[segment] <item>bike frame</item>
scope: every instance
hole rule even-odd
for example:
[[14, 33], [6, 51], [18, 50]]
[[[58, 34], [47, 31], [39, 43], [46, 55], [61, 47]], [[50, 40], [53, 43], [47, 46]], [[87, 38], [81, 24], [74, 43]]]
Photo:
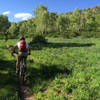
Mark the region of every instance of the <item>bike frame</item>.
[[[23, 58], [22, 58], [19, 65], [19, 70], [18, 74], [20, 81], [23, 86], [24, 83], [25, 71], [25, 66], [23, 64]], [[19, 54], [15, 52], [13, 52], [16, 54]]]

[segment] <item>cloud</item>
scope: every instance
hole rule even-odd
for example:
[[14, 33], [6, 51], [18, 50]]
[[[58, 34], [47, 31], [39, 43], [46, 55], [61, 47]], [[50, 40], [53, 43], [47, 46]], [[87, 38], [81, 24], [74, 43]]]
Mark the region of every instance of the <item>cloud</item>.
[[21, 18], [22, 20], [26, 20], [32, 17], [33, 16], [29, 13], [17, 13], [13, 16], [16, 18]]
[[7, 15], [11, 12], [10, 11], [7, 11], [3, 12], [3, 15]]

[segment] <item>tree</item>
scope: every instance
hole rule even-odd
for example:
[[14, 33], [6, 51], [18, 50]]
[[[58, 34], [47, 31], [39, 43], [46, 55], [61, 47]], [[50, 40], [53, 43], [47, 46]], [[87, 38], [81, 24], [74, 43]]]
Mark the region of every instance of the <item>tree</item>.
[[96, 29], [97, 25], [98, 25], [96, 21], [96, 18], [91, 14], [93, 13], [87, 12], [89, 13], [85, 13], [84, 16], [85, 19], [84, 30], [89, 31], [97, 30]]
[[8, 32], [10, 33], [11, 37], [19, 36], [18, 35], [19, 32], [17, 24], [14, 22], [12, 22], [10, 27], [9, 28]]
[[69, 21], [68, 17], [63, 14], [59, 14], [61, 15], [58, 15], [56, 22], [56, 27], [57, 31], [61, 33], [62, 32], [66, 31], [68, 27]]
[[49, 18], [48, 27], [48, 31], [51, 32], [56, 32], [56, 25], [57, 13], [56, 12], [53, 12], [49, 13]]
[[47, 7], [46, 7], [42, 5], [38, 6], [37, 6], [33, 12], [33, 13], [35, 16], [36, 17], [40, 16], [42, 12], [47, 11]]
[[31, 18], [33, 19], [29, 19], [27, 22], [27, 36], [32, 36], [36, 34], [36, 26], [35, 22], [36, 18]]
[[18, 23], [17, 26], [19, 29], [19, 35], [21, 36], [25, 36], [27, 32], [27, 21], [22, 21]]
[[72, 32], [78, 32], [79, 31], [80, 21], [80, 12], [78, 8], [76, 8], [70, 17], [69, 17], [71, 22], [70, 25], [71, 26], [70, 29], [74, 31]]
[[46, 7], [42, 5], [38, 6], [37, 6], [33, 12], [36, 18], [36, 24], [37, 28], [36, 26], [36, 32], [40, 34], [46, 34], [47, 33], [47, 29], [49, 16], [49, 12], [47, 11], [47, 7]]
[[1, 15], [0, 16], [0, 31], [1, 35], [2, 35], [6, 36], [7, 34], [8, 29], [10, 25], [10, 23], [7, 16]]

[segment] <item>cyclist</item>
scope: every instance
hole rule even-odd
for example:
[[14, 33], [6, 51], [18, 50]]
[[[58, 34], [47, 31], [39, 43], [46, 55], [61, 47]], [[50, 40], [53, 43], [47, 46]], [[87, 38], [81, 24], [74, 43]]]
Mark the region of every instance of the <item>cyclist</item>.
[[17, 47], [18, 49], [18, 55], [16, 63], [16, 72], [18, 75], [19, 69], [20, 61], [22, 58], [24, 62], [25, 72], [26, 70], [26, 64], [27, 56], [30, 55], [30, 49], [28, 43], [27, 44], [23, 35], [22, 38], [21, 36], [19, 42], [17, 42], [17, 43], [12, 50], [12, 55], [15, 51]]

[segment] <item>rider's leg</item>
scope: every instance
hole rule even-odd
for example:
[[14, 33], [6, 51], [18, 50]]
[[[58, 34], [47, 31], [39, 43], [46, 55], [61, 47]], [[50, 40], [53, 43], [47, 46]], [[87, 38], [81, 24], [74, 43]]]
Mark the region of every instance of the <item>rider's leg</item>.
[[[27, 68], [26, 70], [27, 67], [26, 66], [26, 61], [27, 57], [25, 57], [23, 58], [24, 64], [24, 70], [26, 73]], [[26, 79], [26, 74], [24, 77], [24, 82]]]
[[27, 57], [24, 57], [23, 61], [24, 59], [24, 63], [25, 73], [26, 71], [26, 63]]
[[19, 55], [16, 62], [16, 73], [18, 73], [19, 67]]
[[18, 59], [16, 62], [16, 72], [18, 69]]
[[18, 73], [19, 69], [21, 56], [19, 55], [18, 54], [18, 58], [16, 62], [16, 73]]

